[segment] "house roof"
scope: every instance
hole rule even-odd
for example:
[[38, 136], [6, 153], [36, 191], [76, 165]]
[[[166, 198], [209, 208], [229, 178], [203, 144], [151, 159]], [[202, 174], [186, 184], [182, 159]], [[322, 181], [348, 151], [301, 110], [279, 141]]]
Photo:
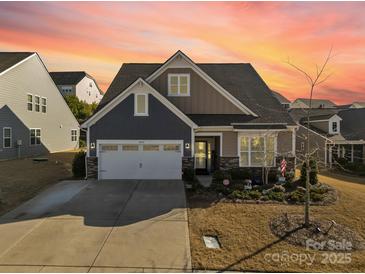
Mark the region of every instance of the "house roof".
[[365, 102], [361, 102], [357, 101], [358, 102], [354, 102], [350, 105], [352, 106], [356, 104], [361, 108], [365, 108]]
[[[319, 108], [315, 109], [310, 109], [310, 120], [315, 120], [313, 119], [320, 120], [317, 118], [327, 119], [329, 119], [325, 117], [331, 117], [336, 114], [340, 111], [340, 109], [332, 108]], [[294, 121], [298, 122], [302, 120], [303, 121], [307, 118], [307, 114], [309, 109], [302, 109], [296, 108], [298, 109], [289, 109], [289, 113], [294, 120]]]
[[288, 99], [278, 92], [272, 90], [272, 91], [274, 95], [279, 101], [282, 104], [289, 104], [291, 103]]
[[34, 52], [0, 52], [0, 73], [6, 70], [25, 59], [26, 58], [34, 54]]
[[[322, 104], [324, 108], [331, 108], [336, 107], [335, 103], [332, 102], [332, 101], [325, 99], [312, 99], [312, 108], [320, 108]], [[300, 101], [309, 106], [310, 99], [306, 98], [298, 98], [294, 101]]]
[[255, 117], [250, 115], [230, 114], [188, 114], [187, 116], [198, 125], [201, 126], [229, 126], [233, 123], [245, 123], [251, 121], [257, 117]]
[[[259, 116], [251, 121], [257, 123], [272, 123], [279, 122], [286, 123], [291, 125], [295, 124], [291, 118], [274, 96], [271, 91], [252, 66], [251, 64], [241, 63], [231, 64], [233, 63], [197, 63], [196, 65], [239, 101]], [[101, 109], [139, 77], [145, 79], [161, 66], [164, 65], [161, 63], [129, 63], [123, 64], [104, 96], [99, 105], [97, 111]]]
[[349, 109], [340, 111], [338, 114], [342, 119], [341, 124], [341, 135], [347, 140], [361, 140], [359, 139], [365, 140], [365, 119], [364, 121], [365, 113], [365, 108], [361, 108], [359, 109]]
[[82, 71], [65, 71], [61, 72], [50, 72], [50, 74], [52, 78], [56, 85], [75, 85], [78, 83], [87, 75], [86, 72]]

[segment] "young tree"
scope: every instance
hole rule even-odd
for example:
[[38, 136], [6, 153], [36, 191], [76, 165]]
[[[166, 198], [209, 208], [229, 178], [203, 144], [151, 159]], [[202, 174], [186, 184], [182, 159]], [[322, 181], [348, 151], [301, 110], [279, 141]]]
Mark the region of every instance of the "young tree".
[[307, 228], [309, 225], [309, 221], [310, 189], [310, 160], [313, 154], [310, 150], [310, 130], [309, 132], [310, 124], [310, 114], [312, 107], [312, 101], [313, 95], [315, 88], [327, 80], [332, 74], [326, 74], [327, 65], [332, 57], [333, 57], [332, 52], [332, 46], [324, 62], [321, 66], [316, 65], [316, 74], [312, 75], [293, 63], [288, 59], [287, 63], [303, 75], [307, 81], [309, 85], [310, 96], [309, 101], [309, 107], [307, 110], [307, 126], [306, 124], [307, 131], [306, 148], [307, 146], [305, 157], [306, 167], [307, 165], [306, 174], [306, 184], [305, 182], [306, 187], [304, 220], [304, 224]]

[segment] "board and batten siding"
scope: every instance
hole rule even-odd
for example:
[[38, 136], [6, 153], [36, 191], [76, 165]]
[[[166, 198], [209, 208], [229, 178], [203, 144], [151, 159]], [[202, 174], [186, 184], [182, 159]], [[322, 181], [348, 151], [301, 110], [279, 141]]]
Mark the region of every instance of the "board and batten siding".
[[[21, 153], [20, 157], [42, 154], [45, 152], [52, 152], [68, 150], [78, 148], [78, 141], [71, 141], [71, 129], [79, 130], [79, 125], [50, 76], [37, 55], [33, 55], [32, 57], [15, 67], [0, 76], [0, 131], [0, 159], [5, 159], [12, 158], [17, 155], [16, 140], [22, 140]], [[31, 111], [27, 111], [27, 93], [47, 98], [47, 113]], [[3, 127], [12, 127], [13, 135], [12, 137], [13, 149], [3, 148], [2, 132]], [[30, 128], [41, 128], [41, 146], [30, 146]]]
[[[184, 144], [189, 143], [191, 148], [191, 128], [159, 101], [151, 94], [148, 95], [148, 116], [134, 116], [134, 94], [131, 94], [101, 118], [95, 124], [90, 127], [90, 143], [96, 144], [98, 140], [183, 140]], [[191, 156], [191, 150], [184, 148], [184, 156]], [[90, 156], [96, 156], [96, 149], [90, 149]]]
[[[214, 88], [191, 69], [187, 68], [169, 68], [153, 81], [152, 81], [151, 85], [182, 111], [187, 114], [242, 114], [242, 111], [240, 110]], [[168, 73], [182, 73], [190, 75], [190, 96], [178, 97], [180, 96], [168, 96]]]

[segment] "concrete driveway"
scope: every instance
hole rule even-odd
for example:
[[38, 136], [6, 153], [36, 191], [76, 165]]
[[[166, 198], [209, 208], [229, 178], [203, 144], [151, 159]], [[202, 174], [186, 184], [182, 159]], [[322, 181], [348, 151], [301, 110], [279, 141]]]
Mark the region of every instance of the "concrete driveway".
[[0, 272], [171, 272], [191, 271], [191, 265], [189, 239], [185, 196], [183, 183], [179, 181], [104, 181], [100, 182], [66, 181], [56, 185], [9, 213], [0, 218]]

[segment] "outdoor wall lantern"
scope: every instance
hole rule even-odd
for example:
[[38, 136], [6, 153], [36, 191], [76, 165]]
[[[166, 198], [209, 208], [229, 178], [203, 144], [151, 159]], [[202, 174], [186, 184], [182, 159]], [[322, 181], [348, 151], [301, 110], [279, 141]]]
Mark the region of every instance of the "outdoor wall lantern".
[[91, 143], [90, 145], [91, 149], [95, 149], [95, 143]]
[[190, 143], [185, 143], [185, 149], [190, 149]]

